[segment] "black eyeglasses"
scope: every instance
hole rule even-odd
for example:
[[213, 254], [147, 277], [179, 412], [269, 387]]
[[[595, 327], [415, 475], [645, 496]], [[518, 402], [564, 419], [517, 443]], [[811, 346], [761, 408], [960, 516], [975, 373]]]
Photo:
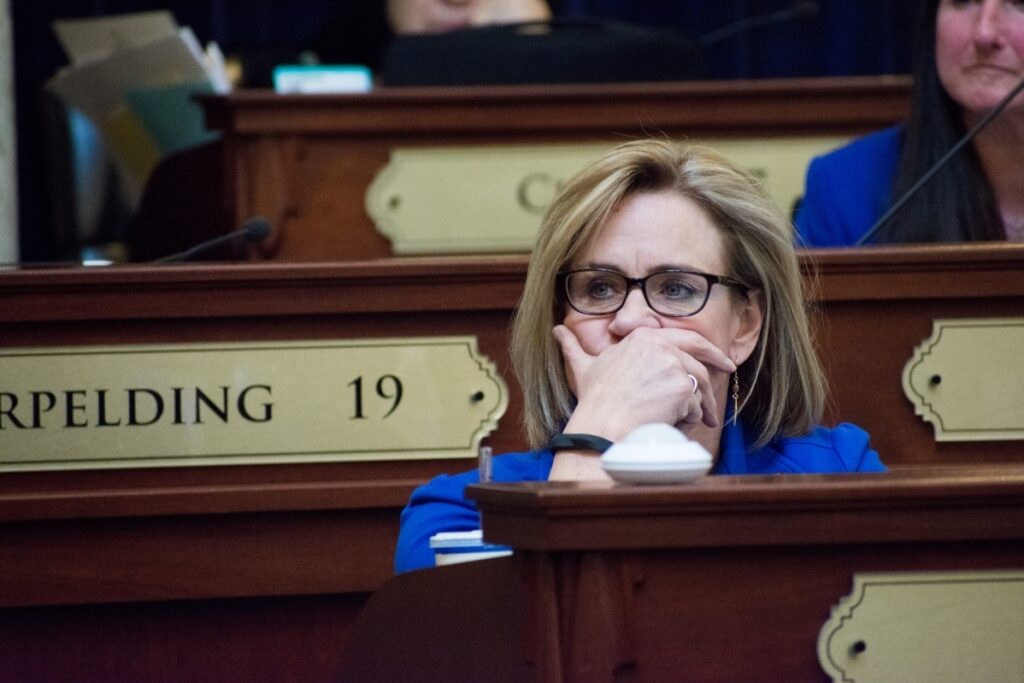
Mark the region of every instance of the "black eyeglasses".
[[604, 315], [617, 312], [623, 306], [632, 287], [639, 287], [649, 307], [659, 314], [671, 317], [686, 317], [694, 315], [702, 310], [708, 301], [712, 286], [716, 284], [738, 288], [746, 291], [747, 287], [737, 280], [723, 276], [683, 270], [668, 270], [656, 272], [641, 278], [631, 278], [615, 271], [599, 269], [586, 269], [559, 273], [560, 286], [570, 306], [578, 312], [588, 315]]

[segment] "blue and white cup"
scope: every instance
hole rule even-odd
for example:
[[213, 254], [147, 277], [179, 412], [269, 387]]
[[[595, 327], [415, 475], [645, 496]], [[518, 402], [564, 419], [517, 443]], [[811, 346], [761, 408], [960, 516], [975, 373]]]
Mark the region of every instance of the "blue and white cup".
[[430, 538], [429, 544], [435, 555], [435, 567], [464, 562], [511, 555], [513, 550], [506, 546], [488, 543], [484, 542], [481, 529], [467, 531], [443, 532], [436, 534]]

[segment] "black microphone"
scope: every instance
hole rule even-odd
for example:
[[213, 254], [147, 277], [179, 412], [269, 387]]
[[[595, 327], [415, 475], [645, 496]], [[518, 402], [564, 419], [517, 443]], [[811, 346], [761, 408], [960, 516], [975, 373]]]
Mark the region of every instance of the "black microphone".
[[853, 246], [862, 246], [877, 233], [880, 228], [892, 218], [927, 182], [938, 171], [957, 153], [991, 122], [1024, 88], [1024, 79], [1022, 79], [1010, 92], [957, 143], [947, 152], [890, 207], [875, 223], [870, 229], [855, 242]]
[[744, 18], [704, 34], [699, 39], [699, 44], [704, 48], [736, 35], [764, 26], [817, 16], [819, 9], [818, 3], [813, 0], [798, 0], [787, 8], [759, 15]]
[[253, 243], [258, 243], [264, 240], [270, 233], [272, 229], [270, 222], [262, 216], [254, 216], [245, 221], [240, 229], [201, 243], [186, 250], [157, 259], [153, 263], [178, 263], [187, 261], [231, 242], [242, 240]]

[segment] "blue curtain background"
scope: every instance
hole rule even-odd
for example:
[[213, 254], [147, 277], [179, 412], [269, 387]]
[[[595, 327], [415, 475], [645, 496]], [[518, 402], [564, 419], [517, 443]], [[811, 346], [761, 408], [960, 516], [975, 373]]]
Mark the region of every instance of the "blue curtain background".
[[[15, 29], [16, 71], [36, 85], [65, 62], [49, 26], [54, 18], [91, 16], [158, 9], [170, 9], [180, 24], [191, 26], [201, 41], [216, 41], [226, 53], [284, 53], [306, 49], [333, 18], [365, 23], [367, 15], [382, 14], [382, 0], [209, 0], [201, 2], [142, 0], [11, 0], [11, 11]], [[819, 0], [819, 15], [781, 25], [764, 27], [723, 41], [709, 49], [709, 61], [715, 78], [749, 78], [900, 73], [909, 71], [909, 41], [919, 0]], [[676, 27], [694, 38], [740, 19], [789, 7], [794, 0], [550, 0], [558, 18], [624, 22]]]
[[[919, 3], [915, 0], [819, 0], [817, 16], [761, 28], [726, 40], [708, 49], [707, 61], [716, 79], [856, 75], [907, 73], [910, 67], [910, 40]], [[573, 18], [592, 18], [666, 26], [677, 26], [691, 36], [697, 37], [741, 19], [787, 8], [795, 4], [789, 0], [561, 0], [559, 15]]]

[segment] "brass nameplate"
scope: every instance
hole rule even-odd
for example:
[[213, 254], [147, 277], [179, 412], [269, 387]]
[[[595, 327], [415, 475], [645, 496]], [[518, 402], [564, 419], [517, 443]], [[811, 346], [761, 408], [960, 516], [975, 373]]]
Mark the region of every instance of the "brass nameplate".
[[[549, 145], [498, 146], [449, 148], [398, 148], [391, 151], [389, 163], [372, 182], [366, 194], [366, 209], [378, 230], [390, 239], [396, 254], [463, 252], [531, 251], [543, 212], [568, 179], [611, 146], [592, 144], [555, 144]], [[797, 198], [802, 195], [804, 178], [810, 159], [847, 141], [839, 137], [797, 137], [763, 139], [713, 140], [706, 143], [756, 176], [783, 210], [789, 212]]]
[[915, 413], [933, 425], [936, 441], [1024, 440], [1024, 365], [1019, 360], [1024, 344], [1024, 318], [999, 318], [995, 319], [943, 319], [934, 321], [932, 335], [916, 348], [913, 356], [904, 367], [902, 378], [904, 393], [915, 407]]
[[926, 681], [933, 683], [976, 681], [1024, 682], [1024, 571], [982, 571], [966, 572], [876, 573], [855, 575], [852, 593], [839, 601], [818, 637], [818, 657], [821, 667], [835, 683], [890, 683], [894, 681]]
[[507, 387], [491, 361], [479, 354], [475, 336], [310, 342], [212, 343], [94, 347], [0, 349], [0, 471], [26, 470], [475, 457], [480, 440], [495, 429], [508, 404]]

